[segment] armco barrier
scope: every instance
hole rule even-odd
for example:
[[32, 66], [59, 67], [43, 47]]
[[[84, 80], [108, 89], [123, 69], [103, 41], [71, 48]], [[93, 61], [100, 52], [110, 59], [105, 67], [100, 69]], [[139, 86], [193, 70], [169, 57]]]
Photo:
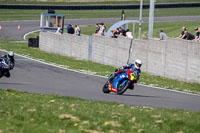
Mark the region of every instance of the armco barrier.
[[130, 51], [130, 62], [138, 58], [143, 61], [142, 71], [150, 73], [156, 75], [158, 75], [170, 78], [179, 79], [185, 81], [200, 82], [200, 44], [195, 42], [178, 39], [169, 39], [166, 41], [161, 41], [152, 39], [148, 40], [135, 40], [131, 41], [131, 39], [121, 37], [116, 39], [114, 38], [105, 37], [93, 35], [94, 36], [85, 36], [87, 35], [78, 36], [67, 34], [60, 35], [53, 33], [48, 33], [40, 32], [40, 43], [39, 45], [40, 49], [50, 52], [73, 57], [80, 59], [89, 60], [100, 63], [119, 67], [126, 64], [128, 60]]

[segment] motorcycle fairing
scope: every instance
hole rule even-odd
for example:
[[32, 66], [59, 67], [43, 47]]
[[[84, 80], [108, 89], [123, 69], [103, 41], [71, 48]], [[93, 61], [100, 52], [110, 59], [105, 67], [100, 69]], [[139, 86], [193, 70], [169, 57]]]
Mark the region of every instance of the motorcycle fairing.
[[[117, 92], [118, 85], [121, 81], [121, 80], [125, 79], [129, 79], [127, 78], [129, 77], [127, 73], [122, 73], [115, 78], [113, 83], [111, 84], [109, 84], [109, 90], [115, 92]], [[123, 85], [124, 84], [128, 81], [126, 80], [124, 80], [121, 84]]]

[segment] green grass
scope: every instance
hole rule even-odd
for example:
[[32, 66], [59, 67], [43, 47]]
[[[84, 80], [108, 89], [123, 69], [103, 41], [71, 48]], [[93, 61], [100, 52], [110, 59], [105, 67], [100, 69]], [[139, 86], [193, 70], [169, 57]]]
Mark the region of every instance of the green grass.
[[180, 110], [158, 109], [151, 108], [145, 107], [144, 108], [140, 107], [131, 106], [120, 104], [113, 102], [96, 102], [84, 100], [76, 98], [68, 97], [64, 97], [53, 95], [49, 95], [35, 94], [11, 90], [6, 90], [0, 89], [0, 95], [1, 93], [0, 102], [0, 132], [3, 133], [89, 133], [157, 133], [200, 133], [199, 127], [200, 127], [200, 112], [192, 112]]
[[[65, 18], [66, 19], [85, 18], [120, 18], [121, 16], [121, 10], [56, 10], [56, 13], [59, 14], [64, 14]], [[47, 12], [47, 10], [30, 10], [6, 9], [0, 9], [0, 21], [19, 20], [39, 20], [42, 12]], [[200, 11], [200, 8], [167, 8], [169, 9], [163, 8], [165, 9], [155, 9], [155, 17], [175, 16], [198, 16]], [[138, 17], [139, 15], [139, 10], [137, 9], [133, 9], [135, 10], [125, 10], [126, 15], [127, 19], [129, 17]], [[144, 9], [143, 12], [143, 17], [148, 17], [149, 15], [149, 9]]]
[[40, 32], [39, 31], [37, 32], [37, 31], [30, 34], [27, 35], [25, 39], [28, 41], [29, 38], [37, 38], [37, 35], [38, 37]]
[[[55, 1], [57, 0], [49, 0], [46, 2], [30, 1], [26, 0], [22, 1], [6, 0], [2, 0], [1, 2], [0, 0], [0, 4], [24, 4], [39, 5], [37, 4], [42, 5], [93, 5], [93, 4], [97, 5], [101, 4], [105, 5], [122, 4], [139, 4], [140, 2], [136, 0], [128, 0], [124, 2], [122, 1], [114, 1], [112, 0], [108, 1], [110, 0], [103, 2], [58, 2], [59, 0]], [[199, 2], [199, 0], [189, 0], [191, 1], [187, 0], [156, 0], [156, 3], [184, 3]], [[143, 0], [144, 5], [145, 4], [149, 4], [149, 0]]]

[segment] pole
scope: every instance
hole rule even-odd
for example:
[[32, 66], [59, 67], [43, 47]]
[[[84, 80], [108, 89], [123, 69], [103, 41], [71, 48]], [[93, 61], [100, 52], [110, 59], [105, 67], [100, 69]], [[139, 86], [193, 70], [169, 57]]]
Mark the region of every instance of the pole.
[[149, 18], [149, 25], [148, 38], [153, 38], [153, 31], [154, 17], [154, 12], [155, 4], [156, 0], [150, 0], [150, 5]]
[[132, 33], [133, 39], [134, 37], [135, 27], [135, 23], [133, 23], [133, 27], [132, 31], [133, 29]]
[[140, 0], [140, 11], [139, 22], [140, 20], [139, 27], [139, 34], [138, 38], [141, 39], [141, 35], [142, 21], [142, 14], [143, 4], [143, 0]]

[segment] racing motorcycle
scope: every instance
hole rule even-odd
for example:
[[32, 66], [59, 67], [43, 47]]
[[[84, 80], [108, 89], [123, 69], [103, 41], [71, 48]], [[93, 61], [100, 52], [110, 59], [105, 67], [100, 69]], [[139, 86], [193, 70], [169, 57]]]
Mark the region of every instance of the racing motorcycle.
[[10, 72], [9, 71], [10, 67], [9, 64], [5, 63], [5, 60], [1, 60], [3, 61], [0, 61], [0, 78], [4, 76], [6, 77], [10, 77]]
[[107, 81], [104, 85], [103, 88], [103, 92], [106, 93], [114, 92], [118, 94], [118, 95], [122, 95], [127, 89], [133, 89], [134, 86], [133, 86], [136, 80], [136, 76], [134, 72], [130, 69], [127, 71], [125, 71], [118, 75], [113, 79], [110, 82], [110, 77], [112, 76], [111, 74]]
[[4, 76], [8, 78], [10, 77], [10, 72], [9, 71], [13, 69], [15, 64], [14, 55], [14, 53], [13, 52], [9, 52], [8, 56], [6, 55], [4, 55], [4, 56], [0, 58], [0, 78], [2, 78]]

